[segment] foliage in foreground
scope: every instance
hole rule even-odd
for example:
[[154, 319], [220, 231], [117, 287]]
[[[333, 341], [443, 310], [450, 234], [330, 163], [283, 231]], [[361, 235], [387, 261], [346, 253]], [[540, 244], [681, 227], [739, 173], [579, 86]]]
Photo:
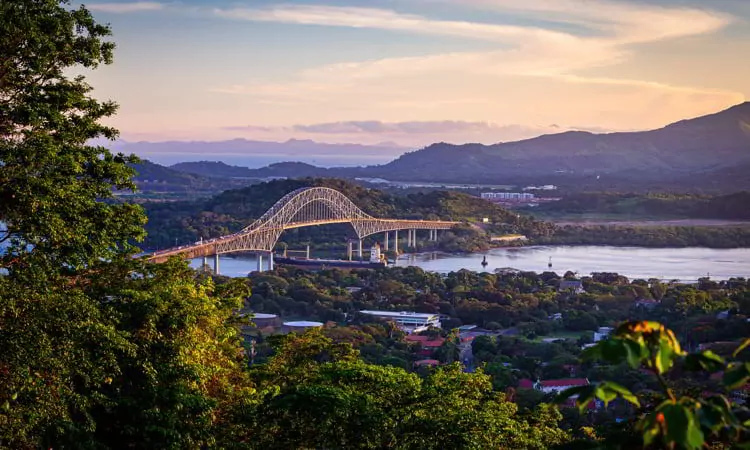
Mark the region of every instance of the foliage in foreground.
[[515, 404], [507, 401], [502, 394], [494, 392], [489, 377], [483, 373], [465, 374], [459, 365], [455, 364], [436, 370], [424, 379], [398, 368], [368, 364], [359, 359], [358, 354], [349, 344], [335, 344], [317, 329], [300, 336], [288, 336], [279, 343], [276, 355], [266, 364], [255, 369], [251, 372], [264, 396], [258, 406], [247, 410], [248, 436], [253, 448], [364, 448], [432, 449], [453, 448], [544, 449], [568, 441], [568, 434], [556, 426], [561, 417], [556, 410], [542, 404], [530, 415], [520, 415]]
[[[660, 392], [640, 398], [622, 386], [612, 382], [604, 382], [597, 385], [572, 388], [560, 394], [558, 402], [575, 396], [578, 407], [584, 409], [593, 399], [599, 399], [606, 404], [618, 398], [642, 408], [643, 413], [635, 428], [642, 433], [644, 446], [661, 445], [670, 448], [698, 449], [707, 445], [724, 443], [747, 448], [750, 440], [750, 411], [730, 401], [727, 394], [731, 391], [750, 383], [750, 362], [729, 361], [710, 351], [689, 354], [683, 350], [673, 332], [657, 322], [642, 321], [624, 323], [618, 327], [612, 338], [601, 342], [584, 353], [584, 359], [606, 361], [612, 363], [626, 362], [633, 368], [643, 367], [654, 374], [661, 388]], [[702, 392], [700, 396], [681, 393], [670, 385], [667, 378], [671, 371], [680, 370], [684, 373], [695, 372], [711, 375], [716, 374], [721, 376], [721, 389], [716, 392]], [[750, 343], [748, 338], [732, 354], [735, 359]]]

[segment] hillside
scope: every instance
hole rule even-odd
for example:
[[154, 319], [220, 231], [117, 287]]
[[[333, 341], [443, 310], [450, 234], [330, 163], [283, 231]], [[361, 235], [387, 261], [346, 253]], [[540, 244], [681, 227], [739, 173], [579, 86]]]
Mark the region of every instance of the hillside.
[[685, 192], [727, 193], [750, 188], [750, 125], [750, 101], [715, 114], [682, 121], [652, 131], [597, 134], [578, 131], [547, 135], [521, 141], [490, 145], [437, 143], [420, 150], [405, 154], [387, 164], [359, 168], [341, 167], [327, 169], [301, 163], [281, 163], [258, 169], [244, 169], [216, 163], [187, 163], [175, 165], [175, 169], [211, 176], [280, 177], [326, 176], [342, 178], [378, 177], [390, 180], [414, 181], [513, 184], [556, 184], [569, 191], [596, 190], [629, 191], [674, 190]]
[[678, 122], [657, 130], [638, 132], [599, 134], [584, 132], [567, 132], [520, 141], [486, 146], [479, 144], [454, 145], [442, 143], [432, 145], [424, 149], [406, 154], [379, 169], [391, 178], [406, 178], [418, 180], [434, 180], [436, 176], [447, 181], [522, 179], [533, 177], [576, 177], [590, 175], [606, 176], [610, 175], [635, 181], [675, 178], [692, 174], [729, 169], [737, 165], [750, 163], [750, 101], [715, 114]]
[[144, 160], [140, 163], [131, 166], [138, 172], [134, 179], [140, 193], [169, 192], [194, 193], [203, 192], [217, 192], [246, 185], [245, 181], [222, 178], [211, 178], [194, 174], [186, 173], [156, 164], [147, 160]]
[[325, 176], [329, 169], [317, 167], [309, 164], [298, 162], [289, 162], [277, 163], [258, 169], [229, 165], [223, 162], [209, 161], [200, 161], [196, 162], [182, 162], [169, 167], [176, 171], [210, 177], [241, 178], [255, 178], [260, 179], [282, 177], [296, 178], [305, 177]]
[[534, 209], [533, 213], [540, 216], [554, 218], [598, 215], [603, 217], [616, 218], [641, 217], [670, 219], [671, 218], [708, 219], [734, 221], [750, 221], [750, 192], [745, 191], [727, 195], [715, 196], [671, 195], [660, 194], [652, 195], [601, 193], [583, 193], [570, 195], [557, 202], [545, 203]]
[[273, 163], [296, 160], [325, 167], [334, 166], [352, 166], [385, 163], [404, 153], [405, 148], [386, 143], [375, 145], [352, 144], [344, 143], [332, 144], [303, 139], [290, 139], [284, 142], [259, 141], [244, 139], [233, 139], [220, 141], [182, 141], [136, 142], [118, 141], [110, 146], [115, 150], [126, 154], [133, 153], [145, 158], [157, 161], [163, 164], [173, 164], [188, 160], [198, 160], [210, 157], [215, 160], [221, 160], [227, 163], [247, 167], [261, 167]]
[[[238, 231], [260, 216], [285, 194], [298, 188], [310, 186], [326, 186], [340, 191], [366, 212], [376, 217], [416, 219], [434, 219], [477, 222], [485, 217], [500, 230], [509, 232], [544, 233], [547, 225], [517, 215], [484, 200], [461, 193], [442, 191], [404, 196], [394, 196], [375, 189], [370, 189], [339, 179], [306, 178], [298, 179], [275, 180], [221, 193], [209, 199], [168, 203], [148, 203], [144, 205], [149, 219], [146, 229], [149, 234], [144, 246], [148, 249], [160, 248], [186, 242], [193, 242], [201, 237], [210, 238]], [[314, 227], [295, 229], [285, 233], [284, 238], [287, 242], [302, 242], [321, 243], [338, 242], [341, 246], [347, 237], [354, 237], [349, 225], [332, 225], [324, 227]]]

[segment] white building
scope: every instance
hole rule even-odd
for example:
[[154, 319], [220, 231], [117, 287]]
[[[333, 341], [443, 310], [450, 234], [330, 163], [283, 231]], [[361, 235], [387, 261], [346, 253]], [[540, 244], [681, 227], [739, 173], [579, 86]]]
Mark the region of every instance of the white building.
[[385, 259], [381, 252], [381, 248], [379, 244], [379, 243], [376, 242], [371, 248], [370, 257], [370, 262], [373, 263], [381, 263], [385, 262]]
[[611, 327], [600, 327], [595, 333], [594, 331], [594, 336], [593, 338], [594, 342], [598, 342], [603, 340], [607, 338], [611, 333], [614, 329]]
[[587, 378], [571, 378], [569, 379], [543, 380], [536, 382], [535, 388], [545, 393], [559, 393], [565, 390], [573, 387], [586, 386], [590, 384]]
[[482, 199], [494, 201], [528, 201], [534, 199], [534, 194], [528, 193], [501, 192], [500, 192], [488, 192], [482, 193], [480, 195]]
[[438, 314], [419, 313], [402, 311], [384, 311], [364, 310], [360, 313], [378, 318], [383, 320], [395, 322], [398, 327], [407, 333], [412, 333], [424, 331], [430, 327], [441, 328], [440, 318]]

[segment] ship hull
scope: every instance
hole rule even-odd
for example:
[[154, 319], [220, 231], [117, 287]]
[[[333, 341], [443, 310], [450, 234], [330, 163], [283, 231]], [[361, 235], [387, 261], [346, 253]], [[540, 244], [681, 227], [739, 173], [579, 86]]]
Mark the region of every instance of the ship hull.
[[275, 264], [285, 265], [309, 269], [336, 268], [346, 268], [350, 269], [359, 268], [382, 268], [386, 267], [386, 263], [375, 263], [367, 261], [328, 260], [318, 259], [300, 259], [279, 257], [275, 257], [274, 260]]

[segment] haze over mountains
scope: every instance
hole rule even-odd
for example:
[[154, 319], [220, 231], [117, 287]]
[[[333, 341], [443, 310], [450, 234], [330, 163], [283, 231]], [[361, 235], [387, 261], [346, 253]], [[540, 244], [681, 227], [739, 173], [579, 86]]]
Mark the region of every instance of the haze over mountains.
[[[491, 145], [473, 144], [458, 145], [437, 143], [420, 150], [404, 154], [385, 164], [362, 167], [341, 167], [329, 168], [297, 162], [276, 163], [259, 169], [231, 166], [223, 162], [185, 162], [172, 166], [175, 170], [209, 177], [244, 178], [324, 176], [349, 178], [358, 177], [377, 177], [391, 180], [414, 181], [514, 184], [543, 182], [592, 188], [620, 188], [677, 187], [681, 190], [731, 190], [750, 189], [750, 101], [715, 114], [682, 121], [652, 131], [598, 134], [586, 132], [569, 132], [547, 135], [525, 140]], [[173, 151], [176, 155], [179, 147], [176, 143]]]
[[346, 144], [333, 144], [321, 143], [310, 140], [301, 140], [291, 139], [284, 142], [272, 142], [241, 139], [223, 141], [192, 141], [136, 142], [118, 141], [112, 146], [113, 150], [125, 153], [133, 153], [157, 163], [168, 165], [188, 161], [201, 161], [208, 158], [246, 167], [262, 167], [273, 163], [292, 160], [314, 164], [322, 167], [341, 166], [355, 166], [387, 163], [409, 149], [387, 142], [376, 145]]
[[457, 145], [438, 143], [417, 151], [407, 153], [386, 164], [356, 168], [324, 168], [298, 163], [275, 164], [259, 169], [232, 168], [220, 163], [187, 163], [174, 166], [177, 170], [216, 177], [323, 176], [358, 177], [379, 177], [393, 180], [508, 183], [541, 180], [589, 179], [597, 177], [633, 183], [672, 180], [676, 183], [689, 183], [693, 180], [701, 185], [709, 186], [718, 181], [727, 182], [726, 175], [746, 189], [750, 184], [745, 167], [750, 168], [750, 102], [745, 102], [718, 113], [678, 122], [657, 130], [600, 134], [585, 132], [569, 132], [547, 135], [520, 141], [492, 145], [472, 144]]

